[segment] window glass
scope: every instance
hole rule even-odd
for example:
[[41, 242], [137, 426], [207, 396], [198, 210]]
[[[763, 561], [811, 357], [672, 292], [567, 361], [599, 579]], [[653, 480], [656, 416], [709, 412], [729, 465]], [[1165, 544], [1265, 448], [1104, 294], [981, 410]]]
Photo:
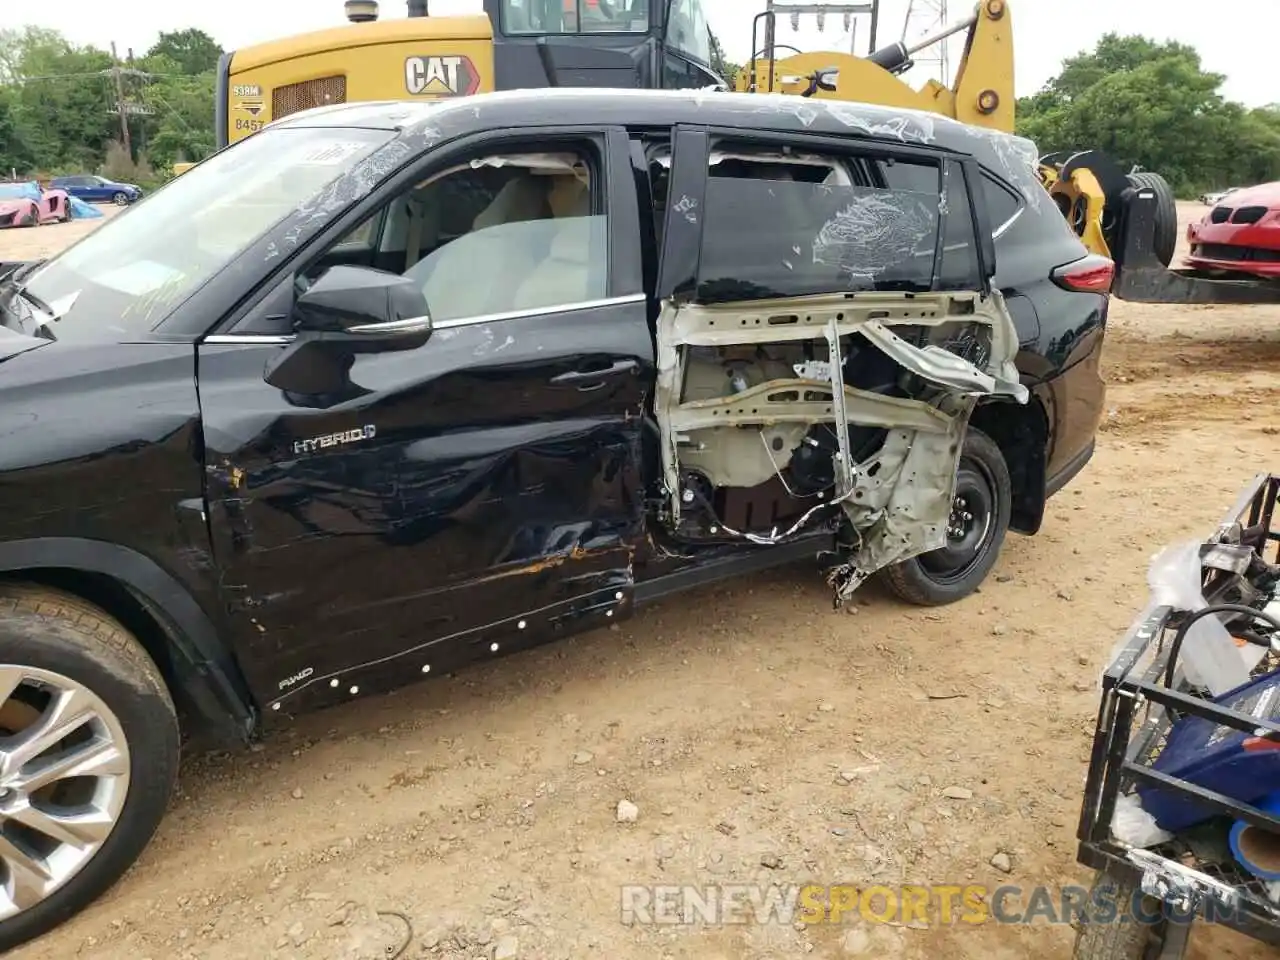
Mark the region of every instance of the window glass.
[[[981, 177], [983, 200], [987, 205], [989, 220], [993, 231], [998, 230], [1019, 211], [1021, 204], [1019, 195], [986, 172]], [[879, 165], [885, 183], [894, 188], [926, 192], [933, 188], [933, 178], [936, 172], [932, 167], [926, 169], [916, 165], [896, 163]], [[955, 204], [966, 199], [965, 191], [961, 189], [960, 194], [952, 198], [951, 210], [959, 209]], [[953, 222], [949, 227], [949, 232], [959, 228]], [[955, 176], [961, 176], [957, 167]], [[951, 189], [960, 189], [953, 183]], [[969, 215], [966, 207], [965, 216]]]
[[871, 185], [866, 162], [855, 157], [835, 158], [725, 149], [715, 150], [708, 182], [698, 285], [698, 299], [713, 301], [795, 296], [858, 290], [918, 291], [932, 289], [939, 221], [939, 169], [935, 160], [897, 159], [901, 181], [911, 188]]
[[945, 223], [943, 249], [939, 280], [941, 289], [978, 289], [981, 285], [977, 249], [974, 240], [973, 217], [969, 202], [963, 170], [957, 162], [946, 161], [946, 183], [947, 213]]
[[662, 85], [664, 89], [702, 89], [722, 83], [722, 79], [713, 74], [710, 70], [687, 59], [682, 55], [673, 52], [669, 49], [663, 58]]
[[988, 174], [983, 174], [981, 179], [984, 201], [987, 205], [989, 221], [993, 231], [998, 231], [1010, 221], [1020, 211], [1022, 202], [1019, 195]]
[[671, 47], [703, 63], [711, 64], [710, 31], [704, 8], [704, 0], [672, 0], [669, 16], [669, 26], [667, 40]]
[[[357, 263], [406, 275], [421, 284], [432, 318], [440, 322], [494, 314], [522, 312], [601, 299], [607, 295], [608, 236], [606, 215], [594, 213], [598, 189], [591, 166], [582, 155], [572, 152], [491, 155], [426, 179], [348, 233], [307, 269], [307, 278], [314, 278], [335, 263]], [[361, 250], [361, 240], [371, 228], [379, 234]]]
[[350, 128], [285, 128], [264, 130], [219, 153], [164, 186], [146, 201], [104, 224], [35, 271], [26, 285], [33, 297], [53, 309], [56, 318], [39, 316], [54, 339], [109, 340], [150, 331], [199, 287], [216, 275], [292, 211], [311, 200], [394, 134], [388, 132]]
[[649, 0], [504, 0], [502, 11], [502, 30], [509, 35], [532, 34], [618, 33], [643, 33], [649, 30]]

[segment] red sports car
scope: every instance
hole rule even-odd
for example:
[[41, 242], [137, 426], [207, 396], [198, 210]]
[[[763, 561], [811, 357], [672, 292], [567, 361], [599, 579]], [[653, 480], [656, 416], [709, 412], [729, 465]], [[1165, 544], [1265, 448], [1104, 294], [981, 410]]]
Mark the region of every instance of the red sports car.
[[1265, 278], [1280, 278], [1280, 181], [1233, 191], [1211, 209], [1199, 222], [1188, 225], [1187, 238], [1191, 251], [1186, 263], [1197, 269], [1246, 273]]

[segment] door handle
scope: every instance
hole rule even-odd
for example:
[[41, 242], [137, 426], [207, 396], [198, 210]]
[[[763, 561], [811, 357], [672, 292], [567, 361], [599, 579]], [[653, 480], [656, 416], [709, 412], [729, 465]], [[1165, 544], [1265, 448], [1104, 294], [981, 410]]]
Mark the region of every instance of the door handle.
[[639, 364], [634, 360], [622, 360], [598, 369], [587, 369], [568, 372], [551, 378], [551, 384], [558, 386], [576, 386], [581, 391], [595, 390], [605, 386], [608, 378], [636, 372]]

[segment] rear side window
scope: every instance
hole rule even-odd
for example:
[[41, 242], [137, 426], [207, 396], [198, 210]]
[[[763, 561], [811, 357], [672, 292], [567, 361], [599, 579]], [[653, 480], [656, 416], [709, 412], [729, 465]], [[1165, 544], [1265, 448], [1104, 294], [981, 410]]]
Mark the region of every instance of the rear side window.
[[938, 279], [940, 289], [970, 288], [980, 271], [974, 240], [973, 217], [963, 173], [959, 165], [951, 161], [945, 161], [945, 188], [941, 191], [937, 184], [937, 168], [898, 162], [878, 163], [877, 168], [884, 183], [890, 188], [920, 192], [936, 191], [947, 198], [943, 246]]
[[948, 169], [946, 196], [959, 215], [944, 228], [944, 244], [939, 245], [943, 165], [939, 159], [906, 155], [888, 162], [877, 156], [805, 154], [720, 141], [713, 148], [707, 190], [697, 297], [704, 302], [796, 296], [863, 290], [924, 291], [935, 289], [978, 289], [981, 285], [963, 176], [958, 165]]
[[988, 219], [994, 233], [1000, 233], [1021, 210], [1022, 200], [1016, 191], [1006, 186], [989, 174], [984, 173], [981, 178], [983, 198], [988, 210]]

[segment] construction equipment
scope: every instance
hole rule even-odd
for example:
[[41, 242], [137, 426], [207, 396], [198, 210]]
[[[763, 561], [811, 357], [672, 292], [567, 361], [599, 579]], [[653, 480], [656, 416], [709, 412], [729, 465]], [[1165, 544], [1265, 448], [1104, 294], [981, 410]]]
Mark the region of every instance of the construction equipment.
[[273, 119], [304, 109], [340, 102], [406, 99], [437, 99], [501, 90], [558, 86], [638, 88], [700, 88], [724, 83], [710, 68], [711, 49], [702, 0], [484, 0], [483, 16], [428, 17], [426, 0], [410, 0], [406, 19], [379, 20], [376, 0], [347, 0], [345, 10], [349, 25], [294, 36], [225, 54], [220, 63], [216, 110], [219, 147], [243, 138]]
[[[753, 21], [752, 57], [730, 87], [714, 73], [704, 0], [484, 0], [483, 16], [428, 17], [427, 0], [408, 0], [406, 19], [379, 20], [376, 0], [346, 0], [347, 26], [298, 35], [225, 54], [219, 66], [216, 118], [220, 147], [248, 135], [272, 120], [311, 107], [351, 101], [446, 98], [498, 90], [563, 86], [634, 88], [720, 88], [748, 94], [775, 93], [863, 102], [925, 111], [1006, 133], [1014, 130], [1014, 46], [1009, 0], [981, 0], [970, 16], [909, 47], [904, 40], [876, 49], [880, 0], [845, 3], [773, 1]], [[1112, 292], [1120, 298], [1148, 302], [1280, 302], [1280, 281], [1222, 280], [1184, 268], [1170, 269], [1177, 243], [1177, 211], [1171, 186], [1155, 172], [1125, 171], [1095, 150], [1040, 157], [1040, 179], [1088, 250], [1111, 258], [1117, 266]], [[778, 59], [777, 14], [792, 17], [838, 15], [871, 17], [868, 55], [832, 51], [795, 53]], [[952, 85], [932, 79], [916, 90], [901, 79], [920, 54], [962, 33], [966, 41]]]

